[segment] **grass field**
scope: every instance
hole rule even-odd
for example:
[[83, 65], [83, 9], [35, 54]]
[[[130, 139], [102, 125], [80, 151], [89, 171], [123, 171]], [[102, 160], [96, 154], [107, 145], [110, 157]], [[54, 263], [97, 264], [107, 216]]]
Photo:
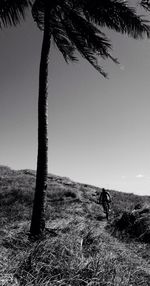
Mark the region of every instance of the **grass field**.
[[[28, 237], [30, 224], [35, 182], [35, 171], [27, 170], [14, 171], [7, 167], [1, 166], [0, 169], [0, 276], [0, 285], [50, 286], [95, 286], [135, 286], [150, 286], [150, 241], [149, 239], [150, 215], [149, 211], [140, 213], [134, 222], [124, 226], [121, 220], [124, 213], [130, 214], [136, 204], [141, 204], [142, 208], [148, 210], [150, 205], [150, 197], [137, 196], [133, 194], [127, 194], [110, 190], [112, 201], [109, 221], [107, 222], [101, 206], [96, 203], [96, 192], [102, 190], [93, 186], [73, 182], [69, 179], [53, 175], [48, 175], [48, 184], [46, 214], [46, 224], [47, 230], [43, 240], [36, 242], [29, 241]], [[141, 235], [138, 231], [139, 227], [147, 233], [147, 241], [143, 242]]]

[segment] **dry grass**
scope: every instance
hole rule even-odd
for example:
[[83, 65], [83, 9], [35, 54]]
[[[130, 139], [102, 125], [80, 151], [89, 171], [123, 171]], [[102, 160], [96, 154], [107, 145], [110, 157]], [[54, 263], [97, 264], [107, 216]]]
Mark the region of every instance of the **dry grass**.
[[50, 286], [59, 285], [63, 286], [66, 285], [74, 286], [95, 285], [111, 285], [115, 286], [126, 285], [149, 285], [150, 274], [147, 270], [142, 268], [138, 260], [130, 255], [121, 245], [117, 245], [119, 251], [117, 252], [115, 246], [111, 245], [112, 241], [106, 240], [105, 234], [95, 236], [93, 226], [86, 234], [86, 230], [77, 233], [75, 229], [66, 234], [62, 234], [54, 238], [47, 238], [34, 246], [33, 250], [30, 250], [26, 258], [20, 266], [16, 273], [16, 277], [20, 281], [20, 285], [35, 285], [39, 286], [52, 285]]
[[[134, 240], [130, 241], [123, 241], [119, 240], [110, 234], [106, 229], [107, 223], [101, 207], [95, 203], [96, 199], [95, 195], [97, 188], [90, 186], [72, 182], [67, 178], [49, 175], [46, 216], [48, 229], [43, 240], [38, 242], [29, 241], [28, 237], [32, 206], [34, 186], [35, 182], [35, 173], [29, 170], [13, 171], [8, 168], [2, 167], [0, 171], [1, 227], [0, 250], [0, 285], [7, 286], [81, 286], [122, 286], [150, 286], [150, 244], [138, 242]], [[120, 193], [114, 191], [110, 191], [112, 196], [112, 208], [110, 218], [110, 225], [116, 222], [123, 212], [130, 212], [135, 204], [150, 203], [150, 198]], [[140, 230], [138, 224], [136, 229]], [[143, 211], [147, 208], [144, 206]]]

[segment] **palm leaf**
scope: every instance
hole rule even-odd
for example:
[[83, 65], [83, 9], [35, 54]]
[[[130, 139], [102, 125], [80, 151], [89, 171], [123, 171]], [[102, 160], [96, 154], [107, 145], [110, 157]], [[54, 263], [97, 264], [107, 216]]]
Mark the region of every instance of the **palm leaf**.
[[148, 0], [142, 0], [140, 4], [145, 10], [150, 11], [150, 1]]
[[127, 1], [115, 0], [100, 0], [102, 1], [96, 0], [81, 0], [81, 2], [77, 5], [82, 5], [84, 14], [86, 18], [87, 18], [98, 25], [102, 26], [106, 26], [109, 28], [121, 33], [125, 33], [134, 38], [142, 38], [146, 36], [150, 37], [150, 28], [147, 24], [147, 21], [141, 18], [140, 16], [136, 15], [136, 13], [135, 9], [130, 7], [127, 5]]
[[52, 30], [53, 31], [52, 34], [54, 41], [56, 44], [59, 50], [62, 54], [66, 62], [71, 61], [77, 61], [77, 58], [75, 56], [75, 50], [76, 50], [75, 46], [71, 42], [67, 36], [66, 32], [62, 23], [56, 18], [56, 23], [55, 21], [54, 26]]
[[33, 5], [32, 8], [32, 14], [33, 18], [37, 25], [40, 30], [43, 30], [44, 28], [44, 16], [45, 10], [44, 1], [42, 0], [36, 0]]
[[[98, 51], [104, 57], [109, 57], [109, 53], [107, 51], [110, 47], [110, 45], [106, 39], [104, 37], [103, 40], [103, 44], [101, 41], [99, 44], [99, 49], [96, 54], [96, 49], [94, 52], [94, 48], [93, 46], [88, 44], [87, 37], [83, 37], [83, 35], [79, 30], [75, 29], [75, 28], [71, 22], [68, 22], [68, 17], [67, 19], [63, 19], [63, 23], [68, 37], [73, 45], [74, 45], [80, 54], [97, 70], [105, 77], [108, 75], [104, 72], [104, 71], [101, 66], [99, 66], [97, 59]], [[104, 51], [105, 49], [105, 53]]]
[[135, 38], [141, 38], [146, 36], [150, 37], [150, 28], [147, 23], [147, 21], [136, 15], [135, 9], [129, 7], [125, 1], [121, 0], [56, 0], [54, 1], [36, 0], [32, 8], [32, 14], [35, 21], [40, 29], [44, 30], [44, 17], [46, 9], [48, 9], [49, 17], [49, 30], [56, 44], [66, 61], [72, 61], [77, 60], [75, 53], [76, 50], [98, 71], [105, 76], [107, 75], [103, 70], [97, 59], [98, 55], [104, 59], [109, 58], [118, 64], [118, 61], [111, 54], [111, 44], [104, 33], [99, 29], [105, 26], [118, 32], [127, 34]]
[[13, 25], [16, 26], [21, 20], [25, 18], [25, 15], [26, 9], [30, 7], [31, 5], [31, 1], [29, 0], [1, 0], [0, 3], [0, 27], [1, 29], [3, 25], [5, 27]]

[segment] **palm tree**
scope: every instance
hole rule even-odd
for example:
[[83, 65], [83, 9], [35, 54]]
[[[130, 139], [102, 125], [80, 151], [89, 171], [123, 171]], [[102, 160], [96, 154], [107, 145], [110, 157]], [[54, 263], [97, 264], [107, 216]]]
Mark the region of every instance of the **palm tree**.
[[104, 26], [105, 26], [118, 32], [125, 33], [134, 38], [141, 38], [146, 36], [150, 37], [150, 29], [146, 22], [136, 15], [135, 9], [129, 7], [126, 2], [118, 0], [119, 1], [109, 0], [63, 0], [36, 0], [33, 5], [32, 12], [33, 17], [38, 26], [43, 32], [43, 42], [42, 46], [40, 67], [39, 80], [38, 126], [38, 148], [37, 171], [35, 195], [34, 202], [30, 233], [32, 236], [42, 234], [45, 227], [45, 220], [44, 216], [47, 180], [48, 150], [47, 121], [48, 100], [47, 89], [48, 61], [51, 41], [53, 40], [67, 62], [77, 60], [76, 51], [80, 53], [82, 57], [86, 59], [97, 71], [105, 77], [107, 76], [102, 67], [98, 65], [97, 56], [99, 56], [105, 59], [109, 58], [114, 61], [117, 62], [110, 53], [111, 45], [105, 34], [99, 29]]
[[43, 39], [39, 75], [39, 91], [38, 114], [38, 146], [37, 169], [35, 194], [32, 217], [30, 231], [31, 236], [37, 236], [43, 233], [45, 226], [45, 216], [44, 218], [48, 165], [48, 137], [47, 132], [48, 116], [48, 100], [47, 87], [48, 65], [49, 54], [51, 41], [53, 40], [67, 62], [77, 60], [76, 50], [101, 74], [105, 77], [108, 76], [103, 69], [98, 63], [98, 55], [104, 59], [109, 58], [116, 62], [118, 61], [111, 56], [111, 44], [100, 28], [105, 26], [118, 32], [125, 33], [134, 38], [141, 38], [146, 36], [150, 37], [150, 30], [145, 21], [137, 15], [134, 9], [129, 7], [126, 2], [119, 0], [31, 0], [1, 0], [0, 5], [0, 27], [5, 26], [18, 24], [25, 15], [26, 8], [32, 5], [32, 13], [34, 20], [39, 28], [43, 31]]

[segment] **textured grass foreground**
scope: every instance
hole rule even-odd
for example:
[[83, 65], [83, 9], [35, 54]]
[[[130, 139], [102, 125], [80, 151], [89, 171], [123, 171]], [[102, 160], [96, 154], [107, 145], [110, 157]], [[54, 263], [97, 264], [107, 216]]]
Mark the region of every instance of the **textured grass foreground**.
[[112, 285], [116, 286], [125, 285], [149, 285], [150, 277], [150, 273], [148, 274], [145, 270], [141, 268], [137, 261], [132, 260], [133, 258], [127, 255], [124, 248], [120, 253], [116, 253], [113, 248], [110, 250], [105, 241], [105, 237], [101, 236], [93, 237], [92, 235], [93, 231], [86, 234], [83, 241], [83, 246], [81, 237], [75, 233], [65, 234], [60, 237], [45, 240], [36, 245], [28, 254], [26, 258], [20, 266], [16, 273], [16, 276], [21, 285], [31, 285], [44, 286], [48, 285], [50, 286], [59, 285], [63, 286], [67, 285], [73, 286]]
[[[116, 229], [116, 222], [120, 221], [124, 213], [131, 213], [135, 205], [139, 203], [143, 205], [150, 204], [150, 197], [141, 197], [130, 194], [126, 194], [114, 191], [110, 191], [112, 198], [112, 205], [109, 222], [107, 222], [101, 206], [96, 203], [96, 193], [99, 189], [93, 186], [72, 182], [70, 179], [52, 175], [48, 176], [48, 186], [46, 216], [46, 230], [44, 239], [38, 242], [34, 242], [28, 239], [32, 207], [33, 196], [35, 180], [35, 173], [30, 170], [14, 171], [9, 168], [4, 167], [0, 167], [0, 202], [1, 202], [0, 215], [0, 285], [5, 286], [95, 286], [150, 286], [150, 244], [139, 241], [133, 237], [130, 241], [130, 236], [125, 236], [129, 228], [123, 229], [124, 239], [122, 241], [122, 228], [118, 236], [111, 235], [111, 230]], [[136, 213], [138, 221], [141, 216], [146, 216], [150, 213], [145, 213], [143, 209]], [[149, 222], [146, 227], [149, 229]]]

